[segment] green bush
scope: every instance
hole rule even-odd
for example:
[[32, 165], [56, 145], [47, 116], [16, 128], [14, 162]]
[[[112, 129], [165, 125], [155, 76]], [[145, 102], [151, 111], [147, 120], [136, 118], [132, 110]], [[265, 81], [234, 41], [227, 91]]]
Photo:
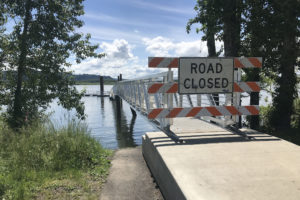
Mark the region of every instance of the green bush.
[[105, 151], [97, 141], [88, 134], [87, 128], [84, 125], [71, 121], [67, 127], [57, 130], [53, 127], [50, 126], [46, 127], [43, 125], [38, 125], [24, 129], [20, 133], [14, 134], [16, 133], [3, 134], [5, 137], [1, 139], [5, 143], [11, 145], [6, 145], [6, 150], [9, 154], [11, 160], [10, 167], [15, 166], [26, 169], [43, 170], [53, 170], [55, 171], [64, 169], [69, 167], [77, 169], [81, 169], [87, 167], [91, 167], [98, 164], [101, 164], [106, 155]]
[[11, 199], [29, 199], [32, 191], [32, 185], [37, 185], [46, 179], [60, 172], [73, 173], [77, 170], [83, 170], [92, 169], [97, 166], [102, 166], [104, 171], [109, 168], [110, 164], [108, 157], [111, 155], [111, 151], [103, 149], [99, 143], [95, 139], [91, 137], [87, 128], [84, 124], [78, 122], [72, 121], [64, 128], [57, 130], [53, 125], [37, 123], [29, 127], [23, 129], [17, 133], [10, 129], [0, 120], [0, 199], [5, 193], [5, 197]]
[[274, 129], [273, 127], [270, 118], [271, 120], [271, 115], [274, 109], [274, 107], [270, 105], [266, 106], [260, 106], [260, 126], [262, 131], [273, 131]]
[[[271, 125], [275, 122], [272, 122], [272, 119], [281, 116], [273, 116], [277, 114], [275, 113], [274, 112], [274, 107], [271, 105], [267, 105], [269, 106], [260, 106], [260, 129], [263, 131], [271, 132], [275, 131], [274, 127]], [[294, 100], [294, 113], [291, 117], [291, 127], [295, 129], [299, 129], [300, 127], [300, 100], [299, 98]], [[249, 122], [250, 118], [248, 115], [246, 118], [247, 122]]]
[[300, 129], [300, 98], [296, 99], [294, 101], [294, 114], [292, 115], [291, 124], [293, 128]]

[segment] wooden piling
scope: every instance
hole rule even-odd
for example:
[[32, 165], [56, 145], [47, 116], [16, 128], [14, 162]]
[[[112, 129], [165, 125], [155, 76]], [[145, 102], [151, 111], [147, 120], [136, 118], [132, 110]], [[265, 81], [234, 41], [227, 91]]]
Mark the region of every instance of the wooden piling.
[[104, 94], [104, 83], [103, 76], [100, 76], [100, 96], [103, 96]]

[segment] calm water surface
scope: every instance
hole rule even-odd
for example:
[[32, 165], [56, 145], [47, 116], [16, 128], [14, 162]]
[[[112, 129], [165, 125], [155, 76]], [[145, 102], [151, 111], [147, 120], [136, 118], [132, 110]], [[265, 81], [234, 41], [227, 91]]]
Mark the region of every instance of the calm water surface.
[[[122, 106], [119, 112], [117, 110], [116, 104], [114, 101], [110, 101], [108, 97], [101, 98], [99, 97], [83, 97], [83, 101], [85, 105], [85, 112], [87, 116], [85, 121], [89, 128], [93, 137], [95, 138], [106, 148], [114, 149], [128, 147], [133, 147], [139, 145], [141, 145], [142, 141], [141, 137], [146, 132], [157, 131], [157, 129], [150, 124], [144, 117], [138, 114], [136, 118], [133, 117], [128, 104], [123, 100]], [[56, 126], [62, 126], [66, 124], [72, 118], [76, 117], [76, 113], [74, 110], [70, 111], [65, 110], [54, 101], [49, 108], [48, 112], [52, 112], [51, 119]], [[79, 90], [85, 88], [90, 91], [92, 90], [99, 91], [99, 85], [90, 85], [84, 86], [80, 85], [76, 87]], [[113, 86], [105, 86], [105, 91], [109, 91]]]
[[[142, 141], [141, 137], [145, 132], [158, 131], [158, 129], [152, 126], [145, 117], [138, 114], [136, 118], [133, 117], [128, 104], [124, 100], [119, 113], [115, 101], [110, 101], [108, 97], [101, 98], [99, 97], [83, 97], [83, 101], [85, 105], [85, 112], [87, 116], [85, 122], [88, 126], [93, 137], [97, 139], [105, 148], [115, 149], [119, 148], [132, 147], [139, 145], [141, 145]], [[65, 125], [72, 119], [76, 117], [76, 113], [74, 110], [68, 111], [60, 106], [55, 102], [53, 102], [47, 112], [52, 113], [51, 118], [52, 122], [58, 127]], [[260, 105], [269, 105], [272, 101], [271, 96], [265, 91], [260, 91]], [[80, 90], [85, 89], [89, 91], [99, 91], [99, 85], [86, 85], [88, 86], [78, 85], [76, 89]], [[242, 105], [249, 105], [249, 96], [242, 99]], [[105, 85], [105, 91], [109, 91], [113, 87], [110, 85]], [[189, 107], [188, 101], [183, 101], [184, 106]], [[196, 95], [191, 98], [196, 100]], [[205, 98], [203, 102], [205, 104]], [[264, 100], [268, 99], [268, 101]]]

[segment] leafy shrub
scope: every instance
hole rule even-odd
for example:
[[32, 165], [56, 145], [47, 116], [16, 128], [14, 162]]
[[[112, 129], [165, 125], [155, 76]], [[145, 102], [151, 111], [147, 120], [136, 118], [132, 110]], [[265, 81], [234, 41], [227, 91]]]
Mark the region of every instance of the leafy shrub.
[[267, 106], [260, 106], [260, 126], [263, 131], [273, 131], [274, 129], [271, 122], [271, 115], [274, 109], [273, 106], [269, 105]]
[[23, 128], [18, 134], [9, 128], [0, 120], [0, 200], [2, 195], [9, 199], [30, 199], [30, 194], [34, 184], [39, 183], [57, 173], [64, 172], [76, 173], [76, 170], [83, 170], [92, 169], [99, 166], [103, 167], [104, 171], [109, 168], [110, 164], [108, 157], [111, 155], [111, 151], [106, 150], [102, 148], [98, 141], [91, 137], [87, 128], [84, 124], [74, 121], [70, 121], [66, 127], [58, 130], [51, 124], [46, 124], [36, 123], [29, 127]]
[[294, 101], [294, 114], [292, 115], [291, 124], [293, 128], [300, 129], [300, 98], [296, 99]]

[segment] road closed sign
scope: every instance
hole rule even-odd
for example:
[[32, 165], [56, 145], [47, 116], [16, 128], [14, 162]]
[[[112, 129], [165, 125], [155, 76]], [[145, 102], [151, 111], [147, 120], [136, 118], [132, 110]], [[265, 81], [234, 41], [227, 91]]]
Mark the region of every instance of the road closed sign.
[[202, 58], [181, 57], [179, 60], [179, 78], [178, 82], [179, 86], [179, 94], [198, 94], [221, 93], [226, 93], [233, 92], [233, 79], [234, 67], [232, 58]]

